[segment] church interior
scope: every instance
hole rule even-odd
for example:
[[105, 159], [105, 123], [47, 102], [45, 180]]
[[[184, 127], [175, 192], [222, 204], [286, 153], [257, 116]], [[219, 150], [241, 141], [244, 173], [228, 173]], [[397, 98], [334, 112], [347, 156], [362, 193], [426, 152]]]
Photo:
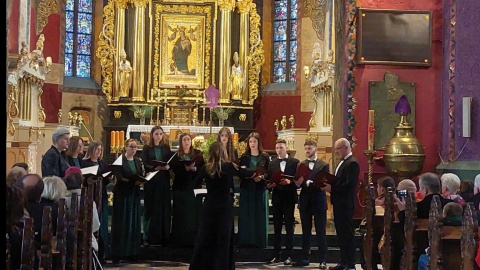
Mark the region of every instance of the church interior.
[[[240, 156], [248, 146], [247, 136], [255, 131], [261, 135], [264, 150], [275, 157], [275, 140], [285, 139], [289, 154], [301, 161], [305, 159], [304, 142], [308, 140], [316, 141], [318, 158], [328, 163], [332, 171], [341, 160], [335, 154], [334, 142], [341, 138], [347, 138], [361, 168], [356, 186], [354, 219], [358, 225], [367, 215], [370, 184], [385, 176], [392, 176], [396, 180], [411, 179], [418, 184], [418, 176], [429, 171], [437, 174], [454, 173], [462, 180], [474, 181], [480, 170], [480, 90], [476, 81], [480, 39], [480, 1], [430, 0], [380, 1], [358, 0], [21, 0], [7, 0], [6, 87], [7, 91], [6, 140], [7, 172], [16, 162], [28, 163], [30, 173], [41, 173], [41, 157], [52, 145], [52, 135], [59, 126], [84, 139], [86, 150], [90, 142], [101, 141], [104, 147], [103, 159], [110, 164], [121, 154], [128, 139], [135, 138], [140, 146], [147, 143], [152, 126], [160, 125], [167, 135], [172, 149], [178, 148], [178, 133], [192, 134], [194, 147], [201, 149], [224, 125], [233, 132], [234, 145]], [[184, 250], [167, 252], [162, 249], [150, 252], [156, 256], [185, 257]], [[329, 203], [328, 218], [332, 224], [332, 209]], [[245, 258], [255, 252], [239, 251]], [[301, 227], [295, 226], [295, 235], [301, 235]], [[335, 236], [333, 224], [327, 234]]]

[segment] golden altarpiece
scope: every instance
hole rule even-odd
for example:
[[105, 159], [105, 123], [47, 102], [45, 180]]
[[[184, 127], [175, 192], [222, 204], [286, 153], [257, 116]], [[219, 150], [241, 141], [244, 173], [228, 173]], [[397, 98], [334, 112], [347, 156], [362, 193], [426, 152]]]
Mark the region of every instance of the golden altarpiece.
[[[104, 8], [103, 26], [96, 55], [100, 60], [102, 71], [102, 90], [106, 96], [110, 113], [109, 125], [105, 129], [109, 133], [113, 130], [127, 130], [130, 126], [139, 124], [141, 113], [132, 113], [132, 109], [146, 106], [152, 111], [146, 122], [145, 131], [149, 131], [149, 125], [175, 126], [206, 127], [210, 126], [210, 120], [220, 118], [219, 123], [215, 121], [214, 125], [223, 125], [223, 119], [226, 125], [235, 126], [235, 131], [245, 134], [253, 130], [253, 104], [259, 93], [259, 73], [264, 60], [260, 28], [261, 19], [252, 0], [202, 0], [182, 1], [110, 0]], [[211, 112], [205, 105], [204, 90], [214, 84], [220, 93], [218, 110], [231, 112], [227, 119], [209, 116]]]

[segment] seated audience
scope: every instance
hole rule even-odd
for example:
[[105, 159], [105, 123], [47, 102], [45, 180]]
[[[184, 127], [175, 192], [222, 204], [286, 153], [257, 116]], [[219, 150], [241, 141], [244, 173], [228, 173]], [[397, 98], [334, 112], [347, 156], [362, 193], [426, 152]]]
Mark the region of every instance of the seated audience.
[[23, 162], [18, 162], [14, 164], [13, 164], [12, 168], [15, 167], [20, 167], [24, 169], [28, 174], [29, 172], [29, 167], [27, 163]]
[[415, 182], [414, 182], [410, 179], [404, 179], [399, 182], [397, 186], [397, 190], [407, 190], [408, 193], [413, 193], [416, 197], [417, 193], [417, 188]]
[[44, 188], [40, 202], [42, 209], [46, 206], [51, 206], [52, 210], [51, 212], [52, 222], [52, 227], [53, 235], [56, 235], [57, 222], [58, 214], [59, 199], [65, 197], [67, 188], [62, 178], [55, 176], [48, 176], [43, 179], [44, 184]]
[[40, 202], [41, 198], [44, 188], [44, 183], [40, 175], [36, 174], [28, 174], [18, 179], [16, 184], [21, 187], [24, 191], [25, 195], [25, 214], [33, 219], [34, 223], [35, 237], [36, 244], [38, 248], [39, 248], [43, 210], [43, 206]]
[[449, 199], [453, 201], [458, 203], [463, 206], [466, 204], [465, 200], [459, 195], [457, 193], [459, 189], [460, 185], [460, 178], [456, 175], [452, 173], [446, 173], [441, 176], [441, 186], [442, 184], [441, 190], [441, 194], [444, 198]]
[[15, 183], [19, 178], [27, 174], [27, 171], [23, 168], [19, 166], [14, 166], [8, 171], [6, 179], [6, 183], [7, 185], [11, 185]]
[[21, 263], [21, 257], [22, 241], [23, 233], [21, 227], [19, 223], [22, 221], [24, 214], [24, 203], [25, 199], [24, 192], [20, 186], [16, 185], [10, 185], [6, 184], [6, 238], [7, 250], [9, 251], [10, 257], [9, 265], [7, 265], [7, 269], [20, 269]]
[[[474, 181], [474, 195], [472, 199], [474, 206], [476, 210], [480, 210], [479, 203], [480, 205], [480, 174], [477, 174]], [[479, 221], [480, 223], [480, 220]]]
[[463, 216], [463, 208], [459, 203], [453, 202], [449, 202], [444, 206], [443, 211], [443, 226], [462, 226]]
[[459, 190], [458, 194], [468, 203], [469, 202], [473, 202], [474, 190], [474, 182], [469, 179], [466, 179], [461, 181]]

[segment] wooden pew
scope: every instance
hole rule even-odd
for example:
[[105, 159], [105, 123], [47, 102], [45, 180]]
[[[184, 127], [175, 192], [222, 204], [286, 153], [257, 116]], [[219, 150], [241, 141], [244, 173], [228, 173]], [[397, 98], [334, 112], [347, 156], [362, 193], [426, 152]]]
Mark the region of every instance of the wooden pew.
[[20, 269], [25, 270], [31, 270], [35, 268], [35, 233], [33, 219], [34, 218], [26, 217], [24, 218], [23, 237], [22, 242], [21, 261], [21, 265]]
[[365, 261], [367, 270], [372, 270], [372, 260], [373, 238], [373, 219], [375, 212], [375, 188], [372, 182], [366, 188], [366, 232], [363, 239], [364, 253]]
[[428, 266], [430, 270], [439, 270], [443, 269], [442, 236], [442, 227], [441, 219], [443, 215], [442, 207], [440, 199], [438, 195], [435, 195], [432, 200], [431, 203], [429, 215], [428, 234], [429, 243], [430, 251], [430, 257]]
[[78, 204], [79, 206], [78, 199], [78, 194], [74, 193], [71, 197], [71, 205], [68, 211], [67, 219], [68, 224], [67, 231], [67, 245], [66, 262], [65, 269], [73, 270], [77, 269], [77, 249], [78, 229], [79, 213]]
[[82, 258], [77, 260], [77, 269], [91, 269], [92, 267], [93, 256], [92, 245], [92, 226], [93, 204], [93, 196], [94, 192], [93, 188], [93, 184], [88, 182], [87, 186], [82, 186], [82, 192], [80, 200], [79, 216], [78, 223], [78, 237], [77, 254], [78, 258]]
[[[461, 246], [462, 268], [464, 270], [475, 270], [475, 263], [474, 259], [477, 253], [479, 234], [478, 227], [477, 214], [475, 209], [472, 203], [468, 203], [465, 208], [463, 218], [461, 240]], [[449, 232], [448, 236], [457, 238], [459, 236], [453, 231]]]
[[52, 253], [52, 264], [54, 269], [60, 269], [64, 270], [66, 265], [67, 241], [67, 221], [68, 223], [67, 214], [66, 198], [61, 198], [59, 201], [57, 228], [56, 237], [54, 238], [56, 241]]
[[51, 213], [53, 208], [50, 206], [45, 206], [43, 209], [42, 223], [41, 236], [41, 244], [40, 249], [41, 250], [37, 251], [39, 263], [39, 268], [46, 270], [52, 269], [52, 245], [51, 240], [53, 236], [52, 221]]
[[417, 252], [416, 245], [414, 239], [414, 233], [418, 226], [416, 221], [417, 219], [416, 199], [414, 193], [407, 193], [407, 197], [405, 199], [406, 204], [405, 207], [404, 236], [404, 252], [401, 260], [400, 269], [411, 270], [417, 269], [417, 265], [415, 260]]
[[393, 189], [389, 186], [385, 195], [384, 209], [385, 207], [384, 218], [384, 235], [383, 233], [384, 242], [381, 250], [379, 250], [381, 257], [382, 268], [385, 270], [390, 270], [392, 262], [392, 226], [394, 219], [394, 204]]

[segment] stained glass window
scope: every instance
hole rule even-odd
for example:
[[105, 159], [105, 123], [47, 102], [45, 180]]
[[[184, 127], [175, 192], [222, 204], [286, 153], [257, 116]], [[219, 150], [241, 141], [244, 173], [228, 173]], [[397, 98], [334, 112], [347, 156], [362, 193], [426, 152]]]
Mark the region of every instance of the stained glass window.
[[297, 22], [298, 0], [275, 0], [274, 4], [273, 41], [273, 82], [277, 83], [292, 82], [296, 82], [297, 58]]
[[65, 76], [89, 78], [91, 75], [91, 68], [93, 41], [93, 0], [66, 0], [66, 25], [65, 48]]

